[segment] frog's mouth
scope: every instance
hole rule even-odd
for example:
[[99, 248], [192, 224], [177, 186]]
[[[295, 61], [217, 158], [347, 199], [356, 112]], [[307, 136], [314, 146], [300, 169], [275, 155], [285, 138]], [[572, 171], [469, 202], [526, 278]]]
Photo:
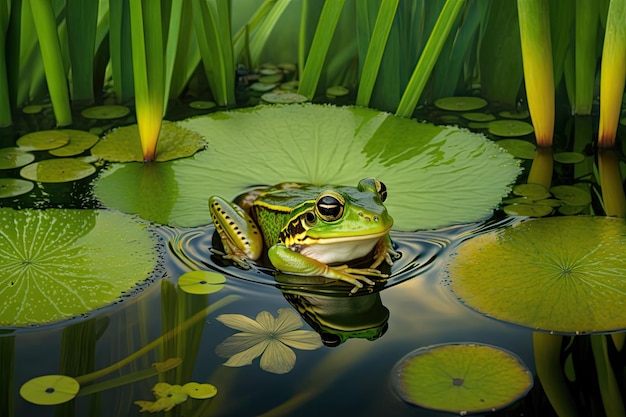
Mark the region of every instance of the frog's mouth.
[[321, 262], [328, 264], [346, 262], [360, 258], [370, 253], [376, 245], [389, 231], [389, 228], [378, 233], [363, 235], [337, 237], [318, 239], [313, 239], [311, 243], [295, 245], [291, 246], [290, 249], [303, 255]]

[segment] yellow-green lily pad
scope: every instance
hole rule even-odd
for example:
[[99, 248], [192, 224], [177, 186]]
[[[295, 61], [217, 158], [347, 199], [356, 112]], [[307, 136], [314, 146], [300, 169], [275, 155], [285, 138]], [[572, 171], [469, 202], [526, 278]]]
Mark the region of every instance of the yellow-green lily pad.
[[302, 103], [308, 101], [307, 97], [296, 93], [290, 92], [278, 93], [280, 92], [269, 92], [271, 93], [266, 93], [261, 96], [262, 100], [268, 103], [283, 104], [298, 103]]
[[536, 151], [535, 145], [530, 142], [524, 140], [518, 139], [504, 139], [496, 141], [498, 145], [505, 149], [516, 157], [522, 159], [534, 159]]
[[189, 107], [200, 110], [206, 110], [211, 109], [216, 107], [216, 103], [212, 101], [193, 101], [189, 103]]
[[25, 194], [31, 191], [34, 187], [33, 182], [20, 179], [10, 178], [0, 178], [0, 198], [10, 198]]
[[123, 296], [131, 293], [137, 284], [149, 279], [155, 268], [157, 261], [152, 234], [145, 223], [123, 213], [99, 210], [73, 209], [48, 209], [44, 210], [0, 208], [0, 252], [3, 258], [0, 267], [0, 326], [21, 326], [45, 324], [89, 313], [93, 310], [116, 302]]
[[69, 142], [70, 138], [68, 133], [61, 130], [45, 130], [29, 133], [21, 137], [15, 142], [18, 146], [27, 150], [51, 150], [65, 145]]
[[33, 104], [35, 105], [30, 105], [24, 106], [21, 111], [25, 114], [37, 114], [43, 111], [44, 106], [43, 105], [39, 105]]
[[540, 330], [569, 334], [616, 331], [626, 329], [626, 315], [624, 311], [626, 263], [626, 221], [617, 218], [585, 216], [562, 216], [528, 220], [512, 226], [475, 236], [462, 243], [449, 261], [447, 270], [452, 290], [460, 300], [468, 306], [490, 317]]
[[537, 203], [530, 203], [526, 204], [512, 204], [503, 206], [503, 211], [507, 214], [511, 216], [545, 217], [549, 215], [553, 212], [554, 208], [548, 205]]
[[463, 115], [461, 116], [467, 120], [475, 122], [488, 122], [494, 120], [495, 120], [495, 116], [493, 114], [476, 112], [466, 112], [462, 114]]
[[552, 154], [555, 161], [564, 164], [576, 164], [585, 161], [585, 155], [581, 153], [575, 152], [560, 152]]
[[58, 405], [70, 401], [76, 397], [80, 389], [80, 385], [77, 380], [71, 377], [63, 375], [46, 375], [31, 379], [22, 385], [19, 392], [24, 399], [34, 404], [41, 405]]
[[[90, 150], [92, 154], [102, 159], [113, 162], [143, 162], [143, 157], [137, 124], [116, 129], [109, 133]], [[161, 128], [156, 151], [156, 161], [160, 162], [187, 157], [204, 148], [206, 144], [200, 135], [183, 127], [176, 123], [164, 121]]]
[[455, 111], [466, 111], [476, 110], [486, 106], [488, 101], [478, 97], [467, 97], [461, 96], [459, 97], [450, 97], [440, 98], [434, 101], [434, 105], [439, 108], [444, 110]]
[[392, 371], [392, 385], [395, 391], [404, 401], [424, 408], [455, 413], [463, 415], [474, 413], [495, 411], [505, 407], [526, 395], [533, 385], [533, 375], [517, 355], [503, 349], [483, 344], [469, 343], [456, 343], [430, 346], [418, 349], [408, 354], [395, 365]]
[[106, 120], [121, 118], [126, 116], [130, 113], [130, 109], [128, 107], [120, 105], [101, 105], [99, 106], [95, 106], [85, 109], [80, 113], [83, 117], [91, 119]]
[[48, 183], [56, 183], [74, 181], [85, 178], [95, 173], [96, 169], [93, 165], [74, 158], [62, 158], [58, 159], [49, 159], [33, 163], [24, 167], [20, 171], [20, 175], [24, 178], [34, 181]]
[[178, 282], [178, 286], [184, 291], [191, 294], [208, 294], [216, 292], [222, 289], [226, 281], [225, 277], [221, 274], [214, 272], [199, 270], [188, 272], [180, 276]]
[[500, 117], [511, 119], [525, 119], [529, 117], [529, 112], [526, 110], [522, 110], [520, 111], [501, 111], [499, 114]]
[[0, 169], [12, 169], [20, 167], [26, 165], [30, 163], [35, 159], [35, 155], [27, 151], [22, 148], [14, 147], [9, 147], [0, 149]]
[[338, 85], [336, 86], [332, 86], [327, 88], [326, 91], [326, 95], [330, 97], [340, 97], [348, 95], [350, 91], [349, 89], [343, 86]]
[[549, 191], [541, 184], [528, 183], [524, 184], [519, 184], [513, 187], [513, 193], [517, 195], [526, 197], [532, 200], [540, 200], [549, 198], [551, 195]]
[[518, 120], [495, 120], [489, 123], [489, 132], [494, 135], [504, 137], [514, 137], [523, 136], [532, 133], [534, 130], [533, 126], [529, 123]]
[[584, 190], [579, 187], [567, 185], [559, 185], [551, 188], [550, 191], [555, 197], [562, 201], [566, 204], [573, 206], [585, 206], [591, 202], [591, 196], [589, 190]]
[[263, 75], [259, 77], [258, 81], [261, 83], [266, 84], [275, 84], [281, 81], [283, 77], [283, 75], [280, 71], [276, 73], [267, 75]]
[[293, 91], [297, 90], [299, 86], [299, 81], [295, 80], [291, 80], [293, 81], [288, 81], [281, 84], [280, 87], [282, 90]]
[[214, 397], [217, 393], [217, 389], [214, 385], [210, 384], [202, 384], [194, 382], [189, 382], [182, 386], [183, 391], [190, 397], [196, 399], [208, 399]]
[[258, 82], [256, 82], [250, 85], [250, 89], [254, 91], [261, 92], [271, 91], [273, 89], [278, 85], [274, 83], [273, 84], [269, 84]]
[[99, 140], [99, 137], [91, 133], [79, 130], [71, 129], [65, 129], [62, 131], [69, 135], [69, 143], [61, 147], [49, 151], [50, 154], [61, 157], [65, 157], [78, 155], [90, 148]]

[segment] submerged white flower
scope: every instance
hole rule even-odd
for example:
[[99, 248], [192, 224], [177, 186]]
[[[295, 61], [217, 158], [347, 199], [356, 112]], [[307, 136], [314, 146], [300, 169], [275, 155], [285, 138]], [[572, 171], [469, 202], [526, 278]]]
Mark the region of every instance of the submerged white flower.
[[288, 373], [295, 365], [296, 355], [290, 347], [305, 350], [313, 350], [322, 346], [321, 338], [316, 332], [307, 330], [298, 330], [303, 324], [298, 314], [291, 309], [279, 309], [277, 318], [273, 317], [268, 311], [263, 311], [258, 314], [255, 320], [240, 314], [220, 314], [216, 319], [231, 328], [242, 331], [229, 337], [216, 347], [216, 352], [220, 357], [229, 358], [223, 365], [235, 367], [249, 365], [256, 357], [261, 356], [260, 366], [263, 370], [278, 374]]

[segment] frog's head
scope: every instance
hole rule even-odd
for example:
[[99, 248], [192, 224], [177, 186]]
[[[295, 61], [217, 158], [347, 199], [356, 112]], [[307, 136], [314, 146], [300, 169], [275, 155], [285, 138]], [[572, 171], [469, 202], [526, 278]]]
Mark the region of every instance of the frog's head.
[[[388, 233], [394, 222], [383, 203], [387, 195], [387, 191], [385, 185], [377, 179], [368, 178], [360, 181], [357, 187], [330, 187], [320, 192], [316, 199], [312, 201], [297, 217], [297, 221], [292, 224], [294, 228], [300, 229], [295, 233], [289, 233], [289, 225], [284, 232], [285, 243], [289, 246], [296, 248], [306, 247], [310, 250], [323, 250], [325, 254], [334, 253], [333, 260], [338, 262], [353, 259], [369, 253], [377, 242]], [[308, 255], [320, 259], [320, 256]]]

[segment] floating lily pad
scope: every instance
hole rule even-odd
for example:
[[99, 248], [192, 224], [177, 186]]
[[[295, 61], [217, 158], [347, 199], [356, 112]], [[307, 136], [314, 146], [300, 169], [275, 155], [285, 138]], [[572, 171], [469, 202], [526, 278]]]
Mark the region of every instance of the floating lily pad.
[[[362, 178], [375, 176], [385, 183], [390, 194], [385, 203], [394, 219], [394, 228], [401, 230], [415, 230], [471, 221], [487, 217], [509, 191], [520, 170], [517, 161], [485, 137], [460, 128], [436, 126], [361, 107], [338, 107], [325, 105], [299, 104], [263, 106], [209, 114], [180, 122], [181, 126], [205, 137], [208, 143], [206, 150], [188, 158], [168, 163], [169, 172], [149, 177], [155, 181], [139, 183], [141, 167], [122, 166], [105, 173], [95, 184], [95, 194], [107, 206], [130, 212], [159, 223], [180, 226], [195, 226], [212, 223], [206, 206], [208, 197], [215, 194], [231, 200], [253, 185], [295, 182], [356, 186]], [[148, 214], [140, 196], [142, 187], [144, 194], [159, 191], [167, 208], [151, 207]]]
[[569, 205], [576, 206], [585, 206], [591, 202], [591, 197], [590, 192], [579, 187], [567, 185], [562, 185], [558, 186], [555, 186], [550, 189], [550, 192], [557, 198], [565, 203]]
[[25, 114], [37, 114], [43, 111], [44, 106], [42, 105], [29, 105], [22, 108], [22, 112]]
[[255, 91], [262, 92], [270, 91], [275, 88], [278, 84], [269, 84], [258, 82], [257, 82], [250, 85], [250, 89]]
[[585, 160], [585, 155], [581, 153], [575, 152], [558, 152], [553, 155], [554, 161], [565, 164], [574, 164], [582, 162]]
[[20, 394], [25, 400], [38, 405], [55, 405], [67, 402], [75, 398], [80, 389], [79, 383], [73, 378], [63, 375], [47, 375], [45, 376], [37, 377], [30, 380], [21, 386], [20, 390]]
[[534, 159], [536, 151], [534, 150], [536, 149], [535, 145], [527, 141], [518, 139], [503, 139], [496, 142], [496, 143], [503, 148], [512, 154], [516, 157], [522, 159]]
[[119, 105], [102, 105], [98, 106], [95, 106], [85, 109], [81, 112], [81, 115], [86, 118], [92, 119], [107, 120], [120, 118], [124, 117], [130, 113], [130, 109], [128, 107]]
[[189, 107], [194, 108], [192, 109], [207, 110], [216, 107], [216, 103], [212, 101], [193, 101], [189, 103]]
[[3, 301], [0, 306], [0, 326], [19, 326], [48, 323], [84, 314], [117, 301], [122, 296], [132, 291], [136, 284], [149, 278], [157, 263], [152, 234], [143, 223], [123, 213], [97, 210], [61, 209], [40, 210], [0, 208], [0, 251], [2, 258], [0, 265], [0, 296]]
[[9, 198], [14, 197], [30, 192], [34, 188], [34, 184], [30, 181], [20, 179], [8, 178], [0, 178], [0, 198]]
[[516, 185], [513, 189], [513, 193], [517, 195], [526, 197], [532, 200], [540, 200], [549, 198], [551, 195], [549, 191], [541, 184], [525, 183], [527, 184], [520, 184]]
[[473, 112], [467, 112], [462, 114], [462, 117], [466, 119], [467, 120], [477, 122], [486, 122], [490, 121], [495, 120], [495, 116], [491, 114], [487, 113]]
[[30, 163], [35, 159], [35, 155], [21, 148], [13, 147], [0, 149], [0, 169], [12, 169], [20, 167], [26, 165]]
[[400, 360], [394, 367], [392, 373], [392, 384], [394, 389], [402, 399], [409, 403], [430, 409], [464, 414], [493, 411], [503, 408], [526, 395], [533, 385], [532, 374], [519, 357], [503, 349], [481, 344], [467, 343], [469, 344], [448, 344], [431, 346], [415, 350]]
[[29, 133], [17, 139], [16, 144], [20, 147], [35, 150], [51, 150], [66, 145], [70, 139], [68, 133], [61, 130], [46, 130]]
[[208, 294], [216, 292], [222, 289], [226, 281], [225, 277], [221, 274], [214, 272], [198, 270], [185, 273], [179, 277], [178, 286], [184, 291], [191, 294]]
[[465, 304], [491, 317], [536, 329], [561, 333], [604, 332], [626, 329], [626, 315], [624, 309], [626, 282], [623, 278], [626, 274], [626, 224], [623, 219], [585, 216], [569, 216], [528, 220], [515, 226], [476, 236], [464, 242], [447, 265], [452, 290]]
[[217, 388], [211, 384], [201, 384], [194, 382], [189, 382], [182, 386], [183, 391], [190, 397], [196, 399], [208, 399], [214, 397], [217, 393]]
[[293, 81], [288, 81], [281, 84], [280, 87], [281, 89], [291, 91], [297, 90], [299, 86], [299, 81], [295, 80], [291, 80]]
[[[93, 155], [111, 162], [143, 162], [143, 157], [137, 124], [118, 128], [109, 133], [90, 150]], [[156, 151], [156, 161], [161, 162], [190, 156], [204, 147], [205, 143], [200, 135], [182, 127], [178, 124], [164, 121], [161, 128]]]
[[349, 94], [350, 90], [343, 86], [337, 85], [339, 86], [332, 86], [327, 88], [326, 91], [327, 96], [334, 97], [340, 97], [345, 96]]
[[272, 74], [260, 76], [258, 80], [260, 83], [267, 84], [275, 84], [281, 81], [283, 77], [283, 75], [281, 72], [277, 72]]
[[520, 111], [501, 111], [499, 114], [501, 117], [511, 119], [525, 119], [529, 117], [529, 112], [526, 110], [522, 110]]
[[61, 147], [49, 151], [50, 154], [61, 157], [65, 157], [78, 155], [90, 148], [99, 140], [99, 137], [91, 133], [83, 131], [71, 129], [65, 129], [62, 131], [69, 135], [69, 143]]
[[523, 136], [532, 133], [534, 130], [533, 126], [529, 123], [518, 120], [496, 120], [489, 123], [489, 132], [494, 135], [504, 137], [510, 137]]
[[507, 214], [511, 216], [544, 217], [550, 215], [554, 211], [553, 207], [548, 205], [537, 203], [530, 203], [526, 204], [512, 204], [503, 206], [503, 211]]
[[95, 173], [96, 169], [93, 165], [74, 158], [61, 158], [59, 159], [50, 159], [36, 162], [26, 166], [20, 170], [20, 175], [24, 178], [37, 182], [54, 183], [74, 181], [85, 178]]
[[309, 101], [307, 97], [296, 93], [292, 93], [286, 92], [284, 93], [272, 92], [266, 93], [261, 96], [261, 99], [268, 103], [280, 104], [301, 103]]
[[434, 105], [439, 108], [444, 110], [457, 111], [467, 111], [476, 110], [481, 108], [487, 105], [487, 101], [481, 98], [477, 97], [447, 97], [438, 99], [434, 103]]

